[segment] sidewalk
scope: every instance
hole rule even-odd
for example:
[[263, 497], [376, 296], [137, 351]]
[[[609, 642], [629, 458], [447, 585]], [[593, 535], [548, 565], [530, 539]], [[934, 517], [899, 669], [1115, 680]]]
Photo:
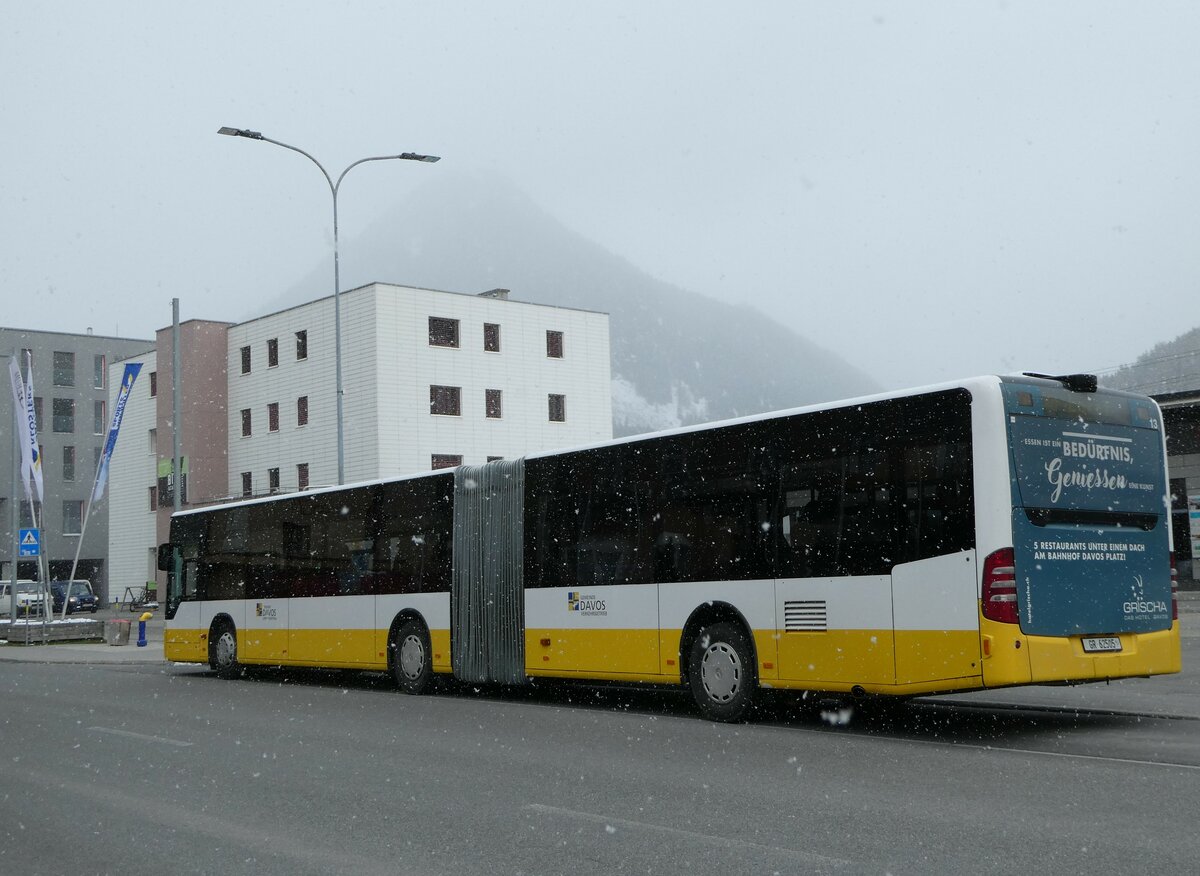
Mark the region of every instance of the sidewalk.
[[129, 644], [115, 646], [100, 642], [77, 643], [73, 642], [22, 645], [12, 645], [0, 640], [0, 662], [24, 662], [70, 664], [148, 664], [165, 663], [163, 644], [165, 622], [161, 610], [154, 612], [152, 618], [146, 622], [147, 646], [137, 647], [140, 614], [109, 608], [84, 617], [103, 621], [116, 619], [130, 621], [131, 628]]

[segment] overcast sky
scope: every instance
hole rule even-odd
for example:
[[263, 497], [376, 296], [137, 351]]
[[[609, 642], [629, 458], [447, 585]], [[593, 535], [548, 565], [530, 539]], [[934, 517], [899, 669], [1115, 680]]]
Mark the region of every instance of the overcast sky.
[[310, 151], [334, 174], [360, 157], [410, 150], [443, 156], [436, 166], [396, 161], [356, 169], [339, 196], [342, 239], [351, 238], [427, 175], [499, 170], [564, 223], [661, 278], [708, 295], [755, 305], [893, 388], [997, 370], [1083, 371], [1118, 365], [1200, 323], [1200, 4], [1156, 2], [735, 3], [290, 2], [282, 3], [15, 3], [0, 17], [0, 282], [3, 325], [143, 337], [170, 321], [170, 298], [180, 297], [183, 318], [244, 320], [331, 255], [331, 197], [315, 166], [279, 147], [216, 135], [219, 126], [248, 127]]

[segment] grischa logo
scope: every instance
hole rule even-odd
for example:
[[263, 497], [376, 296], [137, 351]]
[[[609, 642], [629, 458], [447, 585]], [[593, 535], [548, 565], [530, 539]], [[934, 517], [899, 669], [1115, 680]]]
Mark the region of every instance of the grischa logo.
[[1144, 595], [1144, 583], [1141, 575], [1137, 575], [1134, 580], [1134, 585], [1131, 589], [1132, 598], [1123, 604], [1123, 609], [1126, 616], [1133, 615], [1165, 615], [1168, 610], [1167, 604], [1161, 600], [1147, 600]]
[[569, 591], [568, 595], [568, 610], [586, 615], [607, 615], [606, 601], [592, 594], [584, 594], [578, 591]]
[[256, 604], [255, 610], [256, 616], [268, 620], [277, 620], [277, 609], [273, 606], [261, 602]]

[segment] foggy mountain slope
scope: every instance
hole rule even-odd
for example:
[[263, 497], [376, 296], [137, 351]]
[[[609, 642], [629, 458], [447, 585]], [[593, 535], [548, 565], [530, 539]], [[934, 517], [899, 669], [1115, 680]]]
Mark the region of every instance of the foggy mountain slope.
[[1159, 343], [1142, 355], [1132, 364], [1121, 368], [1100, 380], [1104, 385], [1149, 394], [1200, 390], [1200, 326], [1170, 341]]
[[[376, 281], [460, 292], [481, 292], [497, 287], [510, 289], [513, 299], [610, 313], [615, 434], [622, 435], [760, 412], [866, 393], [877, 388], [871, 379], [841, 359], [750, 307], [729, 305], [655, 279], [623, 259], [569, 229], [510, 185], [492, 178], [444, 177], [423, 185], [356, 238], [344, 240], [340, 254], [343, 290]], [[330, 267], [323, 259], [308, 276], [269, 308], [274, 310], [328, 294]]]

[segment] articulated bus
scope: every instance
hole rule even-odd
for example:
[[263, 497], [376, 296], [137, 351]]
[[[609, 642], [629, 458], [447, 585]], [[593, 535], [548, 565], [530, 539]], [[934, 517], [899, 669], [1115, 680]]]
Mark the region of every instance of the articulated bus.
[[1181, 664], [1161, 413], [1150, 398], [1098, 388], [1094, 377], [1022, 375], [968, 380], [414, 476], [244, 501], [175, 514], [159, 561], [170, 573], [165, 654], [172, 661], [207, 663], [224, 676], [248, 663], [390, 671], [403, 691], [420, 694], [438, 674], [478, 683], [521, 684], [540, 677], [685, 686], [708, 719], [739, 721], [761, 687], [825, 692], [834, 696], [907, 696], [1033, 684], [1079, 683], [1180, 671]]

